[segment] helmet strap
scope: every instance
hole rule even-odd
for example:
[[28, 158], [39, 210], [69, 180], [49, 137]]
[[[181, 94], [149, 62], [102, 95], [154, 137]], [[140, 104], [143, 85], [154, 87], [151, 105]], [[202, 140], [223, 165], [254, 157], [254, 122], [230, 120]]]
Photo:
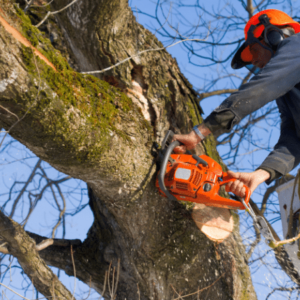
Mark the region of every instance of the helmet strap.
[[[248, 32], [248, 36], [246, 41], [247, 45], [250, 45], [256, 43], [260, 44], [260, 46], [261, 46], [267, 50], [269, 50], [272, 54], [273, 57], [274, 53], [274, 52], [272, 48], [261, 43], [259, 39], [254, 36], [254, 31], [257, 26], [261, 25], [261, 23], [257, 24], [259, 25], [251, 25], [249, 30]], [[268, 43], [267, 43], [268, 45], [270, 44]]]

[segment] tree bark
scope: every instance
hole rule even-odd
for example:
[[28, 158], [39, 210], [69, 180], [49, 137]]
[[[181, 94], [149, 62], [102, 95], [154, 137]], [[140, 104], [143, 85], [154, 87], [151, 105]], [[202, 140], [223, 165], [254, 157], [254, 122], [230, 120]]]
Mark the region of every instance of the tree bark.
[[6, 217], [1, 211], [0, 213], [0, 227], [1, 235], [8, 245], [7, 247], [10, 254], [17, 258], [19, 263], [23, 270], [28, 276], [38, 291], [44, 295], [48, 299], [60, 298], [65, 299], [71, 299], [72, 295], [53, 273], [51, 270], [40, 257], [35, 249], [35, 242], [26, 233], [20, 225]]
[[[94, 214], [95, 220], [83, 244], [73, 246], [77, 277], [97, 290], [102, 292], [105, 273], [110, 263], [116, 266], [119, 258], [121, 263], [117, 293], [117, 299], [176, 299], [176, 291], [182, 295], [200, 291], [201, 298], [217, 299], [256, 299], [251, 282], [249, 271], [244, 259], [244, 250], [239, 236], [237, 217], [235, 231], [224, 243], [217, 244], [209, 240], [198, 229], [191, 218], [189, 206], [160, 197], [155, 188], [156, 163], [151, 153], [153, 142], [161, 142], [167, 129], [186, 133], [194, 125], [202, 122], [197, 94], [180, 71], [176, 62], [165, 50], [136, 56], [127, 62], [96, 77], [83, 75], [73, 70], [62, 56], [42, 33], [30, 24], [29, 18], [19, 9], [6, 0], [0, 0], [0, 15], [30, 41], [54, 66], [56, 70], [37, 57], [32, 49], [24, 46], [0, 24], [0, 125], [38, 156], [60, 171], [86, 182], [89, 187], [90, 206]], [[69, 48], [66, 58], [81, 72], [106, 68], [145, 49], [162, 47], [161, 43], [147, 30], [137, 23], [126, 0], [96, 1], [79, 0], [72, 6], [49, 20], [52, 29], [64, 33], [58, 39], [64, 39]], [[53, 245], [38, 253], [49, 265], [59, 267], [72, 276], [73, 270], [69, 247], [60, 247]], [[219, 161], [213, 136], [197, 147], [197, 154], [205, 153]], [[69, 2], [64, 0], [56, 3], [54, 10], [61, 8]], [[26, 116], [16, 125], [16, 114], [20, 120], [27, 112]]]

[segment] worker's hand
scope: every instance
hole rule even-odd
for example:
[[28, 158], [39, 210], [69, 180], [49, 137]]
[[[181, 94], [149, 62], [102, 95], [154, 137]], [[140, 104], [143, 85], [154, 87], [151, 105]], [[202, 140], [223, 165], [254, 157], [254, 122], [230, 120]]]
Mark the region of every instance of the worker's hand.
[[252, 194], [259, 184], [260, 184], [268, 179], [269, 179], [270, 175], [267, 171], [260, 169], [250, 173], [228, 171], [228, 175], [234, 178], [237, 178], [237, 180], [228, 183], [226, 187], [227, 191], [231, 192], [240, 197], [244, 197], [245, 195], [245, 189], [244, 185], [245, 185], [249, 188], [250, 192], [250, 194]]
[[[193, 130], [190, 133], [186, 134], [178, 134], [174, 135], [173, 140], [173, 141], [177, 140], [183, 144], [183, 145], [174, 148], [174, 152], [178, 154], [182, 154], [186, 152], [187, 150], [191, 150], [195, 148], [197, 144], [201, 141], [201, 139], [197, 133]], [[210, 134], [211, 134], [211, 132], [209, 128], [203, 123], [197, 126], [199, 131], [200, 131], [204, 138]]]
[[183, 145], [175, 147], [173, 151], [178, 154], [182, 154], [186, 152], [187, 150], [191, 150], [195, 148], [197, 144], [201, 141], [200, 137], [192, 130], [190, 133], [186, 134], [178, 134], [174, 135], [173, 140], [174, 141], [176, 140], [182, 143]]

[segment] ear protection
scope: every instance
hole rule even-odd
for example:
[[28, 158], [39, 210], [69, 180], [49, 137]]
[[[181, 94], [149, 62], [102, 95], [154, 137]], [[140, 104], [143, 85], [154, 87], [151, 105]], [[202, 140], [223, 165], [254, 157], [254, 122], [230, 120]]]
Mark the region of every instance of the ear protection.
[[276, 50], [280, 42], [284, 40], [284, 35], [289, 36], [293, 35], [294, 33], [290, 30], [286, 28], [282, 29], [279, 28], [275, 26], [270, 23], [269, 18], [266, 14], [264, 14], [259, 17], [260, 24], [264, 25], [265, 29], [264, 30], [264, 41], [265, 41], [267, 45], [269, 45], [272, 50]]

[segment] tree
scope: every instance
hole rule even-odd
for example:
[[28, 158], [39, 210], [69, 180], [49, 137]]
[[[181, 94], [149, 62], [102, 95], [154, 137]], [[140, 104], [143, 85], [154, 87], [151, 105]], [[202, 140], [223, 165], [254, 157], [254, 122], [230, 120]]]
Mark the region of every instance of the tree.
[[[56, 266], [72, 276], [76, 265], [76, 277], [101, 292], [110, 264], [118, 269], [118, 285], [114, 287], [118, 299], [171, 299], [177, 291], [184, 294], [201, 292], [208, 299], [232, 299], [255, 298], [237, 227], [227, 240], [219, 244], [210, 241], [200, 232], [191, 218], [191, 211], [186, 205], [160, 197], [155, 188], [156, 166], [151, 150], [154, 141], [161, 142], [166, 130], [170, 128], [176, 132], [185, 131], [194, 124], [202, 121], [198, 95], [180, 71], [176, 62], [163, 48], [162, 44], [147, 30], [137, 23], [126, 1], [78, 1], [70, 7], [38, 27], [45, 30], [50, 26], [54, 45], [63, 40], [68, 46], [63, 57], [39, 29], [33, 26], [30, 20], [22, 10], [24, 3], [20, 2], [21, 8], [7, 0], [1, 0], [0, 89], [1, 108], [0, 125], [13, 137], [61, 172], [84, 181], [88, 184], [90, 203], [95, 219], [84, 242], [51, 240], [23, 230], [21, 226], [1, 213], [0, 218], [1, 235], [8, 253], [17, 258], [23, 270], [31, 280], [36, 289], [49, 299], [57, 297], [68, 299], [73, 297], [46, 265]], [[219, 161], [214, 139], [210, 138], [197, 148], [197, 153], [206, 153]], [[95, 77], [78, 73], [110, 67], [129, 57], [128, 61]], [[53, 2], [53, 10], [58, 10], [68, 5], [67, 1]], [[30, 16], [37, 23], [42, 19], [37, 13]], [[159, 48], [159, 51], [150, 51], [144, 56], [138, 52]], [[21, 37], [27, 37], [34, 49]], [[47, 243], [54, 244], [45, 248]]]

